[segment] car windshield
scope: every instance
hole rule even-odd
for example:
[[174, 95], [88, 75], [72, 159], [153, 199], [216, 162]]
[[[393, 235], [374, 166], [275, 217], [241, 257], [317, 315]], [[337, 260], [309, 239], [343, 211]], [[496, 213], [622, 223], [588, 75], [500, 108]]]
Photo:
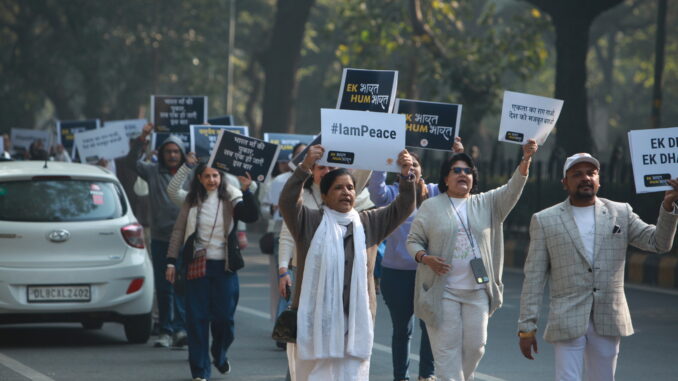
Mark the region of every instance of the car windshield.
[[13, 221], [47, 222], [56, 221], [86, 221], [112, 219], [124, 215], [126, 205], [119, 186], [112, 182], [93, 180], [47, 179], [41, 180], [10, 181], [0, 182], [0, 220]]

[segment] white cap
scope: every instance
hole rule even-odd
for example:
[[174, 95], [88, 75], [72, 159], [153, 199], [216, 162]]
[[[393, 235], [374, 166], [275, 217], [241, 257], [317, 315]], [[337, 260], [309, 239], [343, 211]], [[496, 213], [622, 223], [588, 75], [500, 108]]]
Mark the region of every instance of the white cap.
[[563, 170], [563, 177], [566, 177], [566, 173], [570, 168], [579, 163], [583, 162], [587, 162], [593, 164], [600, 171], [600, 165], [599, 161], [588, 153], [577, 153], [567, 158], [564, 165]]

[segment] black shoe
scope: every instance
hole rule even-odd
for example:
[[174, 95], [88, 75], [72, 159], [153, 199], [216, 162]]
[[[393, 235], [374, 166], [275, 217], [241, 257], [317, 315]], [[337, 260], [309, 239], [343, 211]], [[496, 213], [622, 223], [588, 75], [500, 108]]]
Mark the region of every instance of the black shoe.
[[223, 365], [217, 365], [215, 361], [214, 365], [216, 368], [221, 374], [225, 374], [230, 373], [231, 369], [231, 368], [230, 364], [228, 360], [226, 360]]
[[286, 342], [280, 341], [276, 341], [276, 344], [277, 348], [285, 350], [286, 348]]

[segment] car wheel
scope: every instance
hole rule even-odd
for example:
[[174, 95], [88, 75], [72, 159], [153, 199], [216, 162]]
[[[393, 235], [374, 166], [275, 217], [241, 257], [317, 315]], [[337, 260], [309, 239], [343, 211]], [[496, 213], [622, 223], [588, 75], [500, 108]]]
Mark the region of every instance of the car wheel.
[[81, 322], [83, 328], [88, 330], [92, 330], [101, 329], [104, 323], [103, 321], [97, 320], [85, 320]]
[[146, 343], [150, 337], [152, 325], [152, 319], [151, 312], [147, 314], [130, 316], [125, 319], [124, 323], [124, 329], [127, 340], [131, 343], [139, 344], [140, 343]]

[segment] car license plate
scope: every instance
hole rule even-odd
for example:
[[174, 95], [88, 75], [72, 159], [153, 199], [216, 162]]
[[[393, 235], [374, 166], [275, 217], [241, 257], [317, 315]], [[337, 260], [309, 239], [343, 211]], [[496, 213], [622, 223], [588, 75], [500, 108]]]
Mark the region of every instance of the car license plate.
[[28, 286], [27, 290], [28, 296], [28, 302], [34, 303], [38, 302], [87, 302], [91, 300], [91, 285], [65, 285], [63, 286]]

